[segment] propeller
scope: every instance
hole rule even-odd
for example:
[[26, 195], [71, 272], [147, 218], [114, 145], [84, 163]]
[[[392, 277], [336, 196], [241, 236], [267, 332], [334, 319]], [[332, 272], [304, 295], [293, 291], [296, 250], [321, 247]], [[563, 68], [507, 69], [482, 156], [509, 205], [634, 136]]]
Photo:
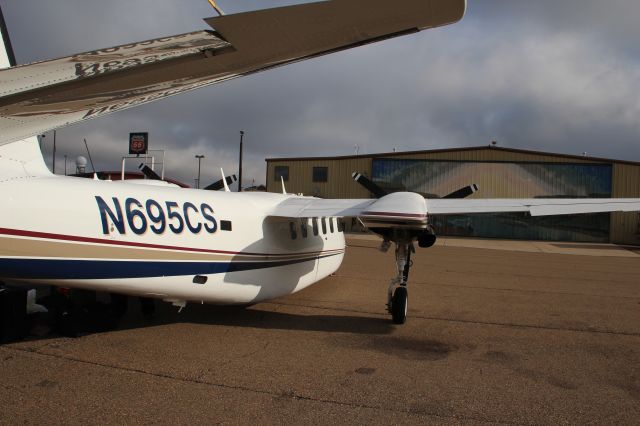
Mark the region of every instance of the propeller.
[[476, 184], [472, 184], [470, 185], [462, 188], [447, 195], [441, 198], [448, 199], [462, 199], [472, 195], [476, 192], [477, 192], [479, 188]]
[[[145, 175], [147, 179], [160, 181], [164, 180], [148, 166], [143, 163], [139, 167], [140, 171]], [[224, 188], [224, 183], [222, 179], [219, 180], [202, 189], [207, 190], [211, 190], [215, 191], [220, 190]], [[227, 185], [230, 185], [238, 180], [235, 174], [234, 175], [226, 176]]]
[[[388, 192], [365, 176], [358, 172], [353, 172], [352, 177], [355, 181], [371, 192], [376, 198], [381, 198], [389, 194]], [[471, 184], [455, 191], [443, 197], [445, 199], [460, 199], [465, 198], [477, 192], [479, 188], [476, 184]], [[441, 198], [436, 195], [432, 194], [426, 194], [426, 198]]]
[[[224, 183], [223, 179], [219, 179], [221, 180], [215, 182], [204, 188], [202, 189], [207, 190], [211, 190], [216, 191], [221, 189], [224, 188]], [[227, 185], [231, 185], [232, 184], [238, 180], [235, 174], [234, 175], [226, 176], [225, 178]]]
[[141, 171], [148, 179], [153, 180], [162, 180], [162, 178], [149, 167], [143, 163], [141, 163], [139, 167]]
[[352, 172], [352, 178], [358, 183], [368, 190], [377, 198], [381, 198], [389, 194], [389, 193], [376, 184], [365, 176], [358, 172]]

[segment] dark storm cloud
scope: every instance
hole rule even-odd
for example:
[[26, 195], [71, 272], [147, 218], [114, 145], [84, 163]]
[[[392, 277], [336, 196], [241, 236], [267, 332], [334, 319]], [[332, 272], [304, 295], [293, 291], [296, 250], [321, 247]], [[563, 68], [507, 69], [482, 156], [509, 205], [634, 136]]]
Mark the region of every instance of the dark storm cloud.
[[[309, 61], [233, 81], [58, 131], [60, 150], [71, 158], [83, 153], [82, 137], [88, 139], [100, 169], [118, 169], [129, 131], [149, 130], [154, 147], [167, 149], [168, 174], [192, 183], [196, 166], [195, 154], [205, 154], [203, 181], [217, 179], [220, 165], [228, 172], [235, 172], [240, 129], [246, 130], [247, 177], [264, 182], [264, 157], [353, 154], [357, 145], [360, 153], [481, 145], [496, 139], [504, 146], [640, 160], [640, 124], [640, 75], [636, 41], [640, 35], [633, 18], [640, 13], [640, 3], [629, 1], [553, 1], [520, 2], [492, 0], [470, 0], [467, 18], [460, 24]], [[90, 1], [0, 0], [12, 33], [18, 59], [25, 62], [154, 37], [206, 28], [200, 18], [213, 15], [206, 1]], [[294, 1], [220, 1], [220, 5], [227, 13], [298, 3]]]

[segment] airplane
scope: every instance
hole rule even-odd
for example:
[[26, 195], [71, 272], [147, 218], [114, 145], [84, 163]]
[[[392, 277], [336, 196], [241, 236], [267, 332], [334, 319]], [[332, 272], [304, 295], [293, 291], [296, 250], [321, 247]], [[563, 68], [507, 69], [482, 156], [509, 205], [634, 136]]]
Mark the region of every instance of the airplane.
[[449, 198], [425, 199], [422, 195], [409, 192], [389, 193], [374, 187], [377, 198], [353, 200], [315, 198], [288, 194], [218, 192], [179, 188], [154, 181], [104, 181], [54, 175], [47, 169], [34, 135], [216, 83], [314, 57], [458, 22], [466, 12], [466, 0], [331, 0], [208, 18], [210, 29], [87, 52], [59, 59], [16, 66], [5, 32], [0, 81], [0, 192], [3, 202], [0, 212], [0, 281], [50, 285], [161, 299], [182, 308], [189, 302], [240, 305], [254, 304], [300, 291], [339, 270], [345, 254], [344, 218], [358, 218], [369, 229], [382, 237], [382, 250], [395, 245], [396, 270], [387, 292], [387, 308], [395, 324], [405, 324], [408, 308], [408, 275], [415, 244], [427, 248], [437, 241], [429, 220], [436, 215], [499, 212], [528, 212], [532, 215], [548, 215], [640, 210], [640, 199], [469, 199], [467, 188]]

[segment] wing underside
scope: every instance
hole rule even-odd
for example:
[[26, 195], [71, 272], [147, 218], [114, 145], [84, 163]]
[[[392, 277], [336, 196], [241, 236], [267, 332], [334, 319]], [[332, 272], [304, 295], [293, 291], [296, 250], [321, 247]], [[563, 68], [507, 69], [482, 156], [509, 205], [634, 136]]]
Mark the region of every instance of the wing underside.
[[428, 215], [461, 214], [503, 213], [510, 212], [527, 212], [534, 216], [581, 214], [607, 212], [628, 212], [640, 210], [640, 199], [582, 199], [575, 199], [458, 199], [432, 199], [426, 200]]
[[290, 63], [377, 41], [452, 23], [461, 19], [466, 9], [466, 0], [400, 0], [393, 2], [382, 0], [332, 0], [211, 18], [206, 20], [213, 30], [196, 32], [93, 51], [56, 60], [0, 70], [0, 144], [7, 143], [72, 123], [85, 120], [146, 103], [208, 85]]

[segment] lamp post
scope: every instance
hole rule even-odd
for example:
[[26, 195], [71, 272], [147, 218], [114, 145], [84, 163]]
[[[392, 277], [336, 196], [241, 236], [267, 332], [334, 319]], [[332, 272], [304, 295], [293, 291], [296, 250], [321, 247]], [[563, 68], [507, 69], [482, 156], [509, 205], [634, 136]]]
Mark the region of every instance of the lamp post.
[[245, 132], [244, 131], [240, 131], [240, 146], [239, 165], [239, 169], [238, 188], [238, 192], [242, 192], [242, 179], [243, 157], [243, 140]]
[[196, 188], [199, 189], [200, 187], [201, 166], [201, 160], [206, 157], [203, 155], [196, 155], [195, 158], [198, 159], [198, 174]]
[[53, 164], [52, 166], [53, 170], [53, 174], [57, 173], [56, 172], [56, 130], [54, 130], [53, 147]]

